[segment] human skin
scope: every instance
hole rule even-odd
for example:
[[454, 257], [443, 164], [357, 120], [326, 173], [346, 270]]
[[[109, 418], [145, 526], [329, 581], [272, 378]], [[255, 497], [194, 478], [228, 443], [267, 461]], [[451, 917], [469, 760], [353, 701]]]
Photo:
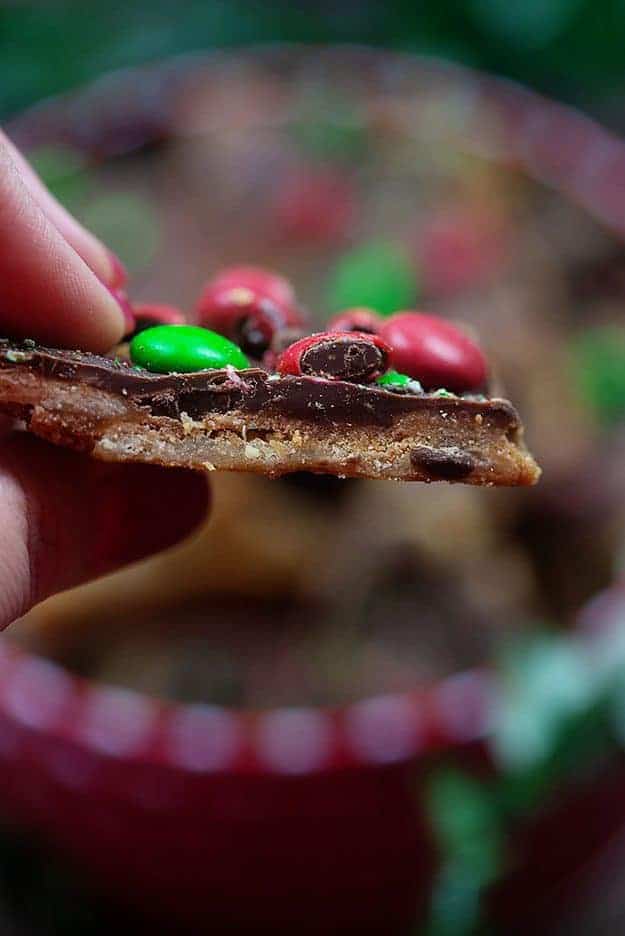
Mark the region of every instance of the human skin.
[[[200, 474], [145, 465], [107, 465], [56, 447], [19, 431], [8, 419], [0, 420], [0, 629], [8, 625], [45, 597], [171, 546], [190, 533], [206, 514], [209, 498], [205, 479]], [[119, 286], [120, 266], [112, 254], [57, 203], [22, 156], [0, 131], [0, 335], [27, 337], [58, 347], [73, 347], [102, 353], [121, 339], [124, 325], [121, 310], [107, 287]]]

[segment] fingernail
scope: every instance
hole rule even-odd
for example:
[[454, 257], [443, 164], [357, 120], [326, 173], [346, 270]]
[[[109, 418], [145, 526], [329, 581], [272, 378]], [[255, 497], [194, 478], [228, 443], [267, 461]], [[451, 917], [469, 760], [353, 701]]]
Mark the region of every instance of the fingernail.
[[113, 288], [106, 284], [104, 284], [119, 306], [122, 312], [124, 319], [124, 337], [130, 334], [135, 330], [136, 324], [132, 306], [124, 289]]
[[128, 278], [127, 270], [117, 255], [111, 251], [107, 250], [111, 271], [110, 286], [115, 289], [119, 289], [124, 287]]

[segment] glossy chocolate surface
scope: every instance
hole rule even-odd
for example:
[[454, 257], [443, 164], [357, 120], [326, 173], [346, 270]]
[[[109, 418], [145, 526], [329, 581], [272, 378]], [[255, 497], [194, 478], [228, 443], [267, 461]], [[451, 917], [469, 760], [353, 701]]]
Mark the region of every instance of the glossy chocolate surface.
[[515, 429], [519, 424], [518, 414], [508, 401], [496, 399], [483, 401], [468, 398], [409, 393], [341, 381], [312, 377], [278, 376], [256, 368], [240, 371], [229, 369], [180, 374], [157, 374], [136, 368], [124, 361], [84, 352], [40, 347], [29, 341], [18, 343], [0, 340], [0, 369], [20, 368], [45, 378], [82, 384], [121, 396], [126, 400], [148, 410], [152, 415], [179, 418], [183, 412], [193, 419], [236, 411], [253, 414], [261, 411], [285, 417], [324, 423], [389, 426], [400, 416], [423, 409], [472, 419], [479, 414], [504, 429]]

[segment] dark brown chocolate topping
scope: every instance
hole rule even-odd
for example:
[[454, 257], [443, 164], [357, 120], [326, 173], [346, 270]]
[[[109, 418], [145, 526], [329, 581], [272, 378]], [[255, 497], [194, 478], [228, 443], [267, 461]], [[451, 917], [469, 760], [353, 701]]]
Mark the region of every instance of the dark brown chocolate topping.
[[518, 417], [510, 402], [503, 400], [479, 401], [453, 397], [438, 397], [432, 394], [415, 395], [382, 388], [308, 376], [298, 377], [270, 375], [259, 369], [237, 371], [230, 369], [178, 374], [157, 374], [133, 367], [126, 362], [85, 352], [43, 348], [28, 342], [17, 344], [0, 339], [0, 368], [22, 368], [45, 378], [85, 384], [118, 395], [158, 416], [177, 418], [183, 413], [194, 419], [200, 419], [212, 413], [226, 413], [237, 409], [252, 414], [261, 410], [288, 418], [296, 418], [322, 423], [389, 426], [401, 415], [423, 409], [472, 417], [481, 414], [508, 431], [520, 425]]
[[386, 364], [384, 352], [371, 341], [356, 337], [352, 338], [338, 337], [329, 337], [317, 342], [302, 353], [300, 361], [300, 367], [303, 374], [315, 375], [332, 379], [361, 382], [366, 383], [386, 370]]

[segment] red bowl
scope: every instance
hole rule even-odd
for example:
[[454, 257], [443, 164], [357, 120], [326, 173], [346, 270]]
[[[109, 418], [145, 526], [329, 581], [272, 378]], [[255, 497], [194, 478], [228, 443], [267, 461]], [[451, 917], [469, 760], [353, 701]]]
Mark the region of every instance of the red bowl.
[[426, 900], [435, 862], [419, 794], [420, 769], [434, 753], [473, 747], [484, 733], [490, 689], [486, 675], [468, 672], [415, 695], [371, 698], [338, 711], [311, 708], [285, 709], [250, 714], [203, 706], [168, 706], [139, 694], [77, 680], [53, 663], [22, 653], [4, 639], [0, 645], [0, 798], [11, 818], [40, 832], [92, 874], [100, 887], [157, 914], [194, 923], [201, 919], [286, 930], [305, 919], [317, 931], [348, 927], [388, 932], [389, 921], [406, 922]]
[[406, 922], [426, 899], [435, 863], [420, 797], [420, 767], [439, 751], [470, 749], [484, 734], [490, 688], [486, 675], [468, 672], [414, 695], [371, 698], [337, 711], [311, 708], [283, 709], [250, 714], [209, 706], [169, 706], [142, 695], [75, 679], [54, 663], [20, 652], [6, 639], [0, 643], [0, 799], [11, 818], [43, 834], [93, 875], [99, 886], [152, 912], [185, 921], [212, 920], [254, 926], [289, 927], [306, 919], [315, 931], [350, 926], [387, 931], [388, 921]]
[[[487, 672], [463, 673], [411, 694], [370, 698], [338, 710], [305, 708], [249, 713], [204, 706], [170, 706], [142, 695], [78, 680], [51, 662], [25, 654], [3, 638], [0, 647], [0, 803], [6, 816], [42, 834], [50, 844], [75, 860], [100, 888], [160, 919], [249, 930], [387, 933], [423, 917], [436, 867], [436, 854], [421, 795], [423, 777], [435, 759], [443, 755], [483, 770], [492, 770], [486, 741], [494, 688]], [[297, 54], [312, 69], [340, 58], [345, 68], [368, 69], [380, 82], [392, 82], [394, 65], [407, 65], [491, 101], [500, 118], [499, 157], [564, 190], [621, 234], [625, 216], [614, 189], [625, 165], [623, 146], [589, 120], [511, 84], [485, 79], [457, 68], [362, 50], [275, 52], [276, 61]], [[510, 933], [531, 921], [533, 933], [549, 919], [589, 854], [602, 846], [625, 819], [624, 766], [618, 762], [584, 789], [562, 794], [557, 803], [518, 831], [519, 864], [493, 895], [493, 908]], [[66, 124], [62, 104], [27, 118], [14, 128], [19, 139], [75, 138], [70, 108]], [[159, 118], [132, 121], [132, 147], [165, 133]], [[116, 111], [110, 108], [102, 117], [117, 150], [127, 144], [115, 132]], [[98, 136], [93, 127], [84, 144], [106, 154], [106, 134]], [[169, 73], [177, 94], [184, 85], [184, 67], [178, 65]], [[138, 90], [148, 87], [150, 71], [140, 73], [134, 105], [143, 104]], [[573, 808], [576, 834], [569, 832]], [[192, 79], [198, 63], [187, 66]]]
[[[439, 757], [481, 772], [493, 770], [487, 744], [488, 721], [495, 690], [486, 672], [466, 672], [415, 694], [373, 697], [339, 710], [296, 708], [242, 714], [220, 707], [167, 705], [138, 693], [95, 684], [72, 677], [60, 666], [18, 650], [5, 638], [0, 643], [0, 796], [4, 816], [36, 833], [75, 862], [100, 890], [155, 917], [187, 925], [209, 924], [290, 933], [296, 926], [312, 932], [397, 932], [424, 915], [436, 866], [436, 853], [422, 796], [423, 777]], [[625, 764], [617, 762], [585, 787], [562, 791], [557, 800], [515, 834], [516, 869], [491, 895], [495, 914], [509, 926], [531, 922], [535, 933], [560, 911], [575, 875], [625, 821]], [[571, 815], [575, 816], [575, 836], [570, 835]]]

